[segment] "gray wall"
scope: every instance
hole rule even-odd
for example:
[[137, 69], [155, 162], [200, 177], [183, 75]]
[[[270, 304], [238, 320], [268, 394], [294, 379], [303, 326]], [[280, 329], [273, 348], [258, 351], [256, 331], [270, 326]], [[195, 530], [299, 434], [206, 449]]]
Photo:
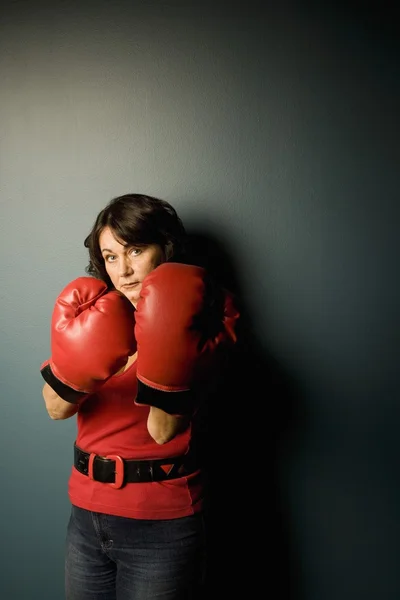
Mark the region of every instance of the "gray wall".
[[[49, 355], [49, 320], [56, 295], [69, 280], [84, 273], [86, 261], [83, 241], [98, 211], [111, 197], [133, 190], [158, 195], [172, 202], [198, 240], [204, 240], [203, 255], [210, 263], [218, 246], [234, 274], [256, 359], [242, 363], [246, 382], [221, 426], [216, 510], [219, 532], [214, 538], [214, 553], [228, 558], [228, 567], [222, 565], [212, 597], [225, 597], [255, 585], [266, 593], [278, 581], [281, 597], [311, 600], [398, 600], [400, 593], [398, 559], [400, 550], [398, 442], [399, 394], [397, 380], [399, 349], [398, 222], [398, 130], [399, 84], [396, 36], [388, 17], [341, 9], [298, 10], [285, 3], [267, 15], [247, 1], [242, 7], [169, 2], [28, 2], [2, 3], [0, 42], [1, 349], [1, 538], [0, 596], [2, 600], [52, 600], [63, 597], [63, 542], [69, 511], [67, 488], [76, 423], [50, 421], [43, 407], [39, 366]], [[216, 415], [230, 407], [231, 398], [221, 398]], [[225, 497], [234, 516], [223, 515]], [[253, 552], [253, 532], [262, 549]]]

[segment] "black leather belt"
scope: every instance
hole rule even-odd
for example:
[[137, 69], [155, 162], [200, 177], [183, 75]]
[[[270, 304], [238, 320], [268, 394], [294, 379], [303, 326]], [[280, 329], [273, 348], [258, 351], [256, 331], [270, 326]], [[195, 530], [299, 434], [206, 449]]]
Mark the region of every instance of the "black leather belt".
[[96, 481], [109, 484], [111, 487], [119, 488], [128, 483], [145, 483], [163, 481], [185, 476], [196, 470], [193, 459], [186, 455], [172, 458], [148, 460], [138, 460], [124, 459], [117, 455], [100, 456], [92, 453], [83, 452], [75, 443], [74, 448], [74, 466], [81, 473]]

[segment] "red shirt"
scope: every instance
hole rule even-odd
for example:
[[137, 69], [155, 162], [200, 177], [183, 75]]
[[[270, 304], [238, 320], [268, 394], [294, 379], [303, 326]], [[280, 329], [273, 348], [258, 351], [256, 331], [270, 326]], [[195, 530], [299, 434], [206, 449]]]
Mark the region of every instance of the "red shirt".
[[[101, 391], [89, 397], [81, 406], [77, 415], [77, 434], [76, 443], [83, 451], [103, 456], [110, 454], [116, 454], [126, 459], [146, 459], [167, 458], [183, 455], [188, 451], [191, 440], [191, 427], [164, 445], [159, 445], [152, 439], [147, 430], [147, 419], [150, 407], [136, 405], [134, 401], [137, 391], [136, 361], [121, 374], [113, 376], [102, 386]], [[87, 510], [138, 519], [165, 519], [185, 517], [203, 509], [203, 491], [202, 474], [199, 470], [187, 476], [160, 482], [142, 483], [129, 483], [119, 489], [112, 488], [109, 484], [97, 482], [82, 474], [73, 467], [68, 488], [70, 501], [74, 505]]]

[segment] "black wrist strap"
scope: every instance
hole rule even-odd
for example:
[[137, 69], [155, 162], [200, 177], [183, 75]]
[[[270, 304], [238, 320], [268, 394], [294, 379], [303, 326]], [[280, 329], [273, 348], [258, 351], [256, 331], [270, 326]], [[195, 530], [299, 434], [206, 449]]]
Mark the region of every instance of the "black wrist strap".
[[136, 400], [135, 399], [136, 404], [153, 406], [160, 409], [169, 414], [174, 415], [190, 415], [193, 411], [195, 403], [195, 395], [193, 390], [188, 390], [176, 392], [172, 391], [162, 391], [148, 386], [138, 379], [138, 390]]
[[73, 404], [77, 404], [84, 398], [89, 394], [77, 391], [63, 383], [55, 376], [49, 364], [48, 364], [43, 368], [41, 370], [41, 374], [44, 379], [49, 386], [53, 389], [56, 394], [66, 401]]

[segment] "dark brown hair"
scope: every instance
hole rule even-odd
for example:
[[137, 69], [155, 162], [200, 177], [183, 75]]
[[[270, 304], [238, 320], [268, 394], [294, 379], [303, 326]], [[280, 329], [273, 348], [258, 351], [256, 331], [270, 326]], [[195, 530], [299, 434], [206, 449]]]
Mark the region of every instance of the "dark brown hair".
[[151, 196], [139, 194], [127, 194], [112, 199], [98, 215], [95, 221], [91, 231], [84, 241], [84, 245], [89, 251], [89, 263], [86, 268], [86, 272], [104, 281], [111, 287], [111, 281], [106, 271], [99, 244], [99, 237], [105, 227], [109, 227], [118, 241], [122, 244], [128, 246], [142, 246], [152, 244], [157, 244], [162, 247], [167, 260], [173, 260], [179, 262], [183, 257], [185, 250], [186, 234], [183, 224], [176, 211], [167, 201]]

